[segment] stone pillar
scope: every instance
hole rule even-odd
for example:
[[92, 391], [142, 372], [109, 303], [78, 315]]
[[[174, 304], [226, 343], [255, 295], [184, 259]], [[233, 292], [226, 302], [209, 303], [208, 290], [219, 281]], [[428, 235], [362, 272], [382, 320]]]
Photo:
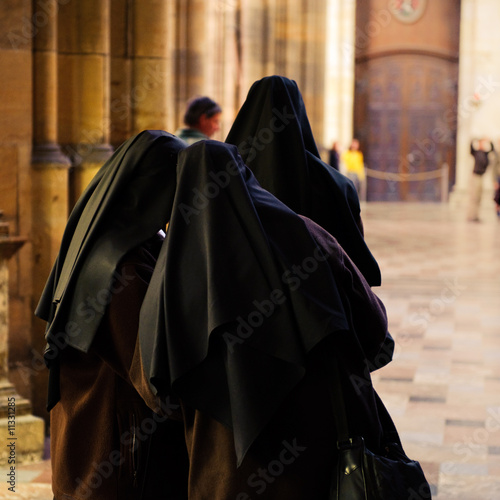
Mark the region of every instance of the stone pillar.
[[306, 36], [307, 12], [311, 7], [310, 3], [312, 0], [308, 1], [306, 6], [302, 0], [286, 0], [282, 6], [285, 10], [284, 15], [279, 16], [280, 22], [284, 22], [285, 26], [279, 30], [284, 34], [284, 41], [286, 58], [285, 59], [285, 71], [283, 74], [289, 78], [297, 81], [302, 92], [304, 91], [304, 67], [306, 63], [305, 56], [305, 49], [308, 42]]
[[237, 0], [218, 1], [215, 9], [207, 9], [205, 23], [206, 32], [205, 39], [206, 46], [212, 49], [208, 51], [205, 66], [205, 76], [204, 93], [220, 104], [223, 110], [221, 118], [221, 130], [212, 137], [217, 140], [224, 140], [233, 123], [241, 103], [239, 99], [241, 88], [241, 54], [239, 24], [241, 11]]
[[324, 104], [325, 40], [327, 5], [325, 0], [312, 0], [307, 3], [301, 0], [241, 0], [241, 16], [242, 78], [242, 97], [246, 96], [248, 89], [254, 81], [268, 75], [274, 74], [283, 75], [296, 81], [302, 93], [315, 138], [322, 143]]
[[[163, 129], [172, 128], [172, 123], [167, 126], [168, 103], [171, 99], [174, 77], [170, 67], [171, 60], [168, 56], [169, 24], [169, 10], [173, 8], [172, 3], [161, 0], [136, 0], [131, 3], [132, 45], [130, 102], [132, 111], [132, 133], [136, 134], [145, 129]], [[200, 32], [195, 37], [201, 37]], [[171, 129], [169, 133], [176, 131]]]
[[65, 145], [66, 152], [71, 157], [74, 167], [71, 178], [71, 190], [70, 205], [75, 202], [97, 171], [112, 153], [110, 142], [110, 0], [88, 0], [84, 2], [68, 2], [59, 7], [58, 26], [59, 56], [58, 72], [59, 76], [59, 130], [60, 142]]
[[9, 296], [9, 282], [8, 261], [21, 247], [26, 239], [9, 235], [9, 225], [0, 221], [0, 435], [4, 440], [4, 446], [0, 447], [0, 465], [4, 466], [8, 465], [11, 471], [15, 471], [16, 464], [33, 460], [39, 460], [43, 457], [44, 441], [44, 421], [40, 418], [32, 416], [30, 402], [17, 394], [15, 389], [8, 379]]
[[303, 16], [301, 63], [301, 80], [302, 91], [313, 133], [319, 149], [321, 150], [323, 140], [325, 93], [325, 63], [326, 17], [327, 10], [326, 0], [309, 0]]
[[131, 21], [131, 13], [130, 2], [124, 2], [120, 0], [111, 0], [111, 10], [110, 17], [112, 21], [110, 27], [110, 80], [113, 82], [110, 89], [110, 141], [113, 146], [117, 147], [132, 135], [132, 108], [133, 104], [131, 98], [131, 63], [133, 43], [133, 27]]
[[[35, 308], [58, 252], [68, 215], [68, 170], [70, 166], [70, 159], [62, 153], [58, 141], [57, 121], [58, 113], [57, 90], [58, 85], [57, 62], [57, 2], [43, 2], [43, 9], [39, 2], [34, 2], [35, 16], [39, 16], [46, 21], [40, 24], [34, 39], [34, 80], [33, 91], [34, 95], [32, 169], [31, 173], [32, 187], [32, 231], [31, 235], [33, 254], [33, 298], [32, 311]], [[36, 414], [45, 415], [46, 398], [47, 370], [31, 370], [27, 375], [31, 384], [31, 398]], [[45, 345], [44, 326], [39, 320], [34, 319], [31, 334], [31, 348], [42, 354]]]
[[[478, 111], [472, 99], [474, 92], [473, 88], [475, 76], [477, 72], [476, 49], [476, 30], [475, 21], [477, 14], [476, 0], [462, 0], [461, 7], [460, 45], [459, 64], [459, 84], [457, 134], [456, 179], [450, 198], [451, 203], [466, 204], [468, 200], [467, 193], [473, 166], [473, 159], [470, 153], [470, 142], [472, 138], [474, 118]], [[465, 18], [468, 22], [462, 22]]]
[[[468, 191], [473, 165], [473, 160], [470, 154], [470, 141], [481, 136], [489, 137], [493, 142], [496, 149], [500, 152], [500, 124], [497, 119], [500, 108], [500, 92], [498, 83], [500, 79], [500, 31], [495, 24], [500, 15], [500, 4], [494, 0], [461, 0], [461, 12], [458, 97], [457, 124], [456, 182], [450, 197], [450, 202], [459, 205], [468, 204]], [[493, 192], [493, 169], [483, 176], [485, 190], [482, 197], [483, 208], [491, 214], [495, 209], [492, 200]]]
[[177, 3], [175, 14], [175, 30], [176, 36], [174, 54], [175, 60], [173, 70], [175, 74], [174, 86], [175, 100], [175, 107], [177, 111], [176, 127], [183, 126], [182, 120], [185, 110], [187, 100], [196, 95], [207, 95], [205, 84], [207, 56], [213, 47], [207, 47], [205, 19], [207, 7], [203, 0], [187, 0]]
[[326, 16], [327, 21], [325, 47], [326, 45], [325, 66], [324, 118], [323, 143], [324, 148], [330, 148], [334, 140], [346, 148], [349, 144], [353, 133], [354, 76], [355, 64], [355, 12], [356, 4], [355, 0], [328, 0]]

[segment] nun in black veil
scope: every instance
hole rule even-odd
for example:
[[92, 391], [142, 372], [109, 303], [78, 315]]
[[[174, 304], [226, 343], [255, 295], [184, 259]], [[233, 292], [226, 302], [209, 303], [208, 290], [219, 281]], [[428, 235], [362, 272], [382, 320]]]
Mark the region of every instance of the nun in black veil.
[[157, 397], [164, 400], [174, 395], [180, 401], [189, 460], [188, 494], [190, 499], [261, 499], [314, 500], [327, 498], [336, 457], [336, 435], [328, 387], [321, 367], [338, 358], [341, 377], [350, 410], [352, 431], [364, 436], [368, 446], [378, 449], [382, 431], [378, 415], [377, 397], [370, 381], [370, 372], [391, 360], [393, 344], [387, 329], [385, 309], [351, 259], [332, 236], [308, 218], [300, 216], [259, 185], [234, 146], [213, 141], [202, 141], [179, 153], [177, 189], [168, 230], [141, 310], [139, 333], [140, 350], [144, 373]]
[[269, 76], [257, 81], [252, 85], [227, 137], [226, 142], [237, 146], [245, 164], [252, 170], [260, 185], [297, 213], [313, 220], [336, 238], [371, 286], [378, 286], [381, 282], [380, 269], [364, 240], [358, 195], [352, 182], [339, 172], [334, 170], [321, 160], [311, 129], [302, 97], [297, 85], [294, 81], [282, 76]]
[[162, 232], [169, 220], [175, 191], [177, 155], [186, 146], [182, 141], [163, 131], [144, 131], [122, 144], [96, 175], [78, 201], [69, 218], [59, 253], [35, 313], [47, 322], [45, 360], [50, 370], [48, 405], [50, 413], [52, 477], [53, 494], [56, 500], [80, 499], [124, 500], [133, 499], [186, 498], [187, 460], [182, 423], [175, 421], [175, 405], [169, 400], [159, 401], [152, 393], [143, 375], [137, 343], [139, 312], [164, 236]]

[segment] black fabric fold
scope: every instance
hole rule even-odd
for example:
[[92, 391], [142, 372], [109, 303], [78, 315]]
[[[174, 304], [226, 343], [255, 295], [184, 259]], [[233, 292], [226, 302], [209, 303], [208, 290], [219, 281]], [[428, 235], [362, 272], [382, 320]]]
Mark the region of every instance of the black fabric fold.
[[309, 232], [303, 219], [259, 185], [251, 171], [245, 166], [236, 147], [213, 141], [204, 141], [188, 148], [179, 154], [177, 189], [167, 235], [142, 307], [139, 336], [143, 366], [159, 396], [166, 397], [171, 390], [185, 403], [208, 414], [233, 429], [237, 458], [240, 463], [251, 445], [284, 399], [303, 377], [308, 353], [329, 336], [347, 334], [350, 326], [326, 257]]
[[362, 273], [370, 285], [377, 286], [381, 283], [380, 270], [364, 239], [359, 200], [355, 187], [349, 179], [321, 160], [311, 129], [302, 97], [297, 85], [293, 80], [280, 76], [267, 76], [252, 85], [227, 137], [226, 142], [237, 146], [245, 164], [251, 169], [262, 187], [270, 192], [298, 214], [306, 216], [324, 228], [335, 237]]
[[[62, 240], [60, 250], [35, 312], [37, 316], [47, 321], [46, 335], [47, 345], [44, 355], [47, 366], [56, 368], [59, 351], [68, 345], [81, 351], [87, 352], [101, 321], [113, 290], [116, 269], [122, 257], [129, 251], [148, 239], [165, 226], [169, 218], [175, 191], [177, 154], [186, 146], [182, 141], [163, 131], [144, 131], [122, 144], [101, 168], [89, 184], [71, 212]], [[58, 401], [57, 370], [51, 374], [49, 385], [49, 409]], [[126, 286], [126, 282], [118, 285]]]

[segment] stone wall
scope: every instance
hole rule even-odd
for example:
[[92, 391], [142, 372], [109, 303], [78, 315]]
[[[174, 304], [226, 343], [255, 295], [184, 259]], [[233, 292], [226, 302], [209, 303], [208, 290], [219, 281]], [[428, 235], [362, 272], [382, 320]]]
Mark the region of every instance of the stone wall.
[[[0, 27], [0, 65], [2, 69], [0, 84], [0, 209], [3, 210], [5, 219], [10, 225], [11, 234], [27, 237], [28, 241], [18, 253], [9, 261], [10, 291], [10, 309], [9, 356], [13, 364], [27, 356], [30, 343], [32, 294], [33, 289], [32, 272], [34, 266], [30, 236], [32, 229], [31, 206], [31, 152], [33, 129], [33, 87], [32, 76], [33, 54], [33, 41], [42, 20], [33, 19], [32, 2], [28, 0], [7, 0], [1, 4]], [[16, 384], [20, 392], [27, 397], [32, 396], [29, 377], [16, 377]]]
[[[11, 226], [11, 233], [28, 239], [20, 251], [9, 261], [10, 290], [9, 375], [20, 393], [31, 400], [36, 414], [45, 416], [46, 371], [42, 362], [44, 323], [33, 317], [33, 311], [57, 252], [70, 208], [96, 170], [122, 141], [144, 128], [157, 128], [173, 131], [181, 125], [185, 102], [195, 94], [209, 95], [223, 106], [222, 129], [215, 138], [223, 140], [252, 83], [265, 75], [280, 74], [295, 79], [302, 91], [318, 146], [327, 148], [332, 140], [348, 141], [351, 137], [354, 84], [355, 10], [370, 5], [366, 1], [342, 0], [128, 0], [3, 0], [0, 5], [0, 170], [0, 206]], [[500, 4], [495, 0], [463, 0], [460, 62], [457, 191], [466, 189], [471, 166], [468, 145], [471, 135], [487, 134], [496, 139], [500, 137], [500, 123], [496, 119], [500, 105], [500, 50], [500, 33], [495, 23], [500, 17]]]
[[0, 5], [0, 96], [0, 207], [11, 226], [11, 234], [25, 236], [27, 242], [9, 263], [10, 283], [9, 376], [20, 393], [32, 402], [35, 414], [47, 418], [45, 407], [47, 372], [43, 364], [44, 322], [34, 317], [33, 312], [57, 253], [68, 215], [75, 201], [97, 170], [119, 144], [132, 135], [146, 128], [174, 131], [181, 125], [186, 101], [196, 94], [209, 95], [221, 104], [223, 109], [222, 129], [215, 138], [223, 141], [252, 83], [266, 75], [281, 74], [296, 80], [304, 96], [313, 130], [318, 138], [323, 136], [327, 0], [218, 0], [214, 2], [199, 0], [3, 0]]

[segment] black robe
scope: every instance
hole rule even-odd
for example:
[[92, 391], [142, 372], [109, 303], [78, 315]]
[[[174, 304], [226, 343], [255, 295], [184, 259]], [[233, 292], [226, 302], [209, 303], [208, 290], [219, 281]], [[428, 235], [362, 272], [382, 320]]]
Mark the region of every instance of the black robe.
[[47, 322], [46, 334], [47, 346], [44, 356], [46, 363], [51, 370], [48, 404], [49, 411], [58, 400], [57, 360], [61, 350], [68, 346], [87, 353], [112, 296], [116, 269], [120, 261], [128, 252], [147, 240], [166, 225], [169, 218], [175, 191], [177, 153], [186, 146], [181, 140], [163, 131], [145, 131], [123, 143], [98, 172], [82, 194], [71, 213], [64, 233], [59, 253], [34, 314]]
[[257, 81], [252, 85], [227, 137], [226, 142], [237, 146], [245, 164], [251, 169], [262, 187], [270, 192], [297, 213], [313, 220], [335, 237], [371, 285], [378, 286], [381, 282], [380, 270], [363, 237], [359, 200], [355, 187], [350, 180], [339, 172], [334, 170], [321, 160], [311, 129], [302, 97], [295, 82], [280, 76], [270, 76]]
[[[233, 467], [242, 466], [252, 446], [259, 446], [259, 438], [298, 386], [308, 379], [312, 354], [328, 345], [326, 361], [334, 354], [343, 360], [352, 359], [346, 368], [366, 382], [363, 386], [373, 402], [374, 396], [369, 371], [390, 362], [393, 344], [387, 329], [385, 311], [353, 263], [348, 266], [354, 273], [358, 292], [346, 293], [344, 280], [349, 275], [336, 276], [329, 258], [346, 255], [331, 235], [332, 246], [317, 243], [322, 230], [295, 213], [271, 194], [260, 187], [250, 170], [244, 165], [236, 147], [212, 141], [204, 141], [188, 148], [179, 154], [177, 190], [168, 232], [141, 310], [139, 337], [144, 370], [160, 398], [174, 393], [186, 408], [196, 411], [232, 430]], [[370, 311], [371, 322], [363, 323], [365, 311]], [[188, 433], [192, 428], [192, 417], [185, 422]], [[370, 420], [369, 411], [357, 420]], [[324, 391], [322, 405], [329, 396]], [[380, 431], [374, 426], [374, 437]]]
[[109, 500], [172, 498], [181, 500], [186, 498], [186, 454], [182, 424], [177, 421], [166, 401], [160, 402], [152, 393], [143, 375], [137, 339], [140, 308], [163, 240], [158, 234], [168, 223], [175, 191], [177, 154], [186, 146], [182, 141], [163, 131], [145, 131], [124, 143], [98, 172], [78, 201], [69, 218], [59, 253], [35, 313], [47, 322], [45, 360], [50, 369], [48, 407], [51, 412], [51, 441], [52, 483], [55, 500], [88, 498]]

